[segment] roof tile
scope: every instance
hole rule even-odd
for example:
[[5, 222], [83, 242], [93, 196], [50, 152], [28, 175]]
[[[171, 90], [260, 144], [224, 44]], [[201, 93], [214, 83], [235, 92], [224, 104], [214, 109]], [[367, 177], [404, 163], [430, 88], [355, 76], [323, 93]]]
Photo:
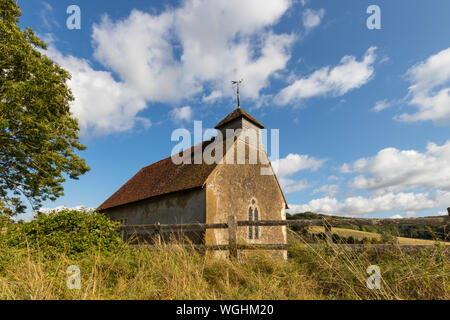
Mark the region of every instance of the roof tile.
[[[177, 165], [173, 162], [171, 156], [142, 169], [101, 205], [98, 208], [100, 211], [150, 198], [170, 193], [194, 188], [203, 186], [207, 178], [217, 165], [215, 164], [208, 165], [204, 163], [200, 164], [183, 164]], [[201, 143], [202, 150], [214, 140], [210, 140]], [[188, 150], [193, 160], [194, 149], [200, 146], [200, 144]]]

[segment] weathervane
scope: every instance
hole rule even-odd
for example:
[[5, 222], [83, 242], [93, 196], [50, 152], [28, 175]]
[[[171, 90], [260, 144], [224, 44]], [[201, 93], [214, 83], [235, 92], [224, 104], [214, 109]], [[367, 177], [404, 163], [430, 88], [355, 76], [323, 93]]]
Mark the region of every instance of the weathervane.
[[232, 81], [231, 80], [232, 85], [235, 85], [237, 89], [237, 100], [238, 108], [240, 108], [240, 94], [239, 90], [241, 83], [242, 85], [243, 79], [240, 80]]

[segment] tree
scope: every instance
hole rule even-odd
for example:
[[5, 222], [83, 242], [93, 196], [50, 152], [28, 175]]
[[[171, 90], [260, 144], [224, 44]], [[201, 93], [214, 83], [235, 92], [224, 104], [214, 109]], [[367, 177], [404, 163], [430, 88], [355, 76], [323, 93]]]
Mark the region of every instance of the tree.
[[41, 249], [48, 248], [65, 253], [70, 255], [79, 253], [97, 251], [114, 251], [120, 248], [123, 243], [118, 232], [119, 223], [111, 220], [103, 214], [86, 210], [78, 210], [65, 209], [61, 210], [56, 210], [46, 213], [39, 213], [32, 221], [19, 224], [8, 224], [6, 231], [6, 236], [1, 240], [6, 241], [6, 246], [13, 247], [23, 248], [28, 246]]
[[22, 31], [18, 25], [21, 11], [14, 0], [1, 0], [0, 5], [0, 214], [13, 215], [25, 211], [23, 197], [27, 198], [35, 210], [45, 200], [54, 200], [63, 194], [63, 183], [67, 176], [74, 180], [89, 170], [84, 160], [74, 153], [78, 150], [85, 150], [84, 146], [79, 143], [79, 128], [77, 120], [70, 114], [70, 103], [74, 98], [67, 84], [70, 74], [42, 53], [47, 45], [36, 36], [30, 27]]

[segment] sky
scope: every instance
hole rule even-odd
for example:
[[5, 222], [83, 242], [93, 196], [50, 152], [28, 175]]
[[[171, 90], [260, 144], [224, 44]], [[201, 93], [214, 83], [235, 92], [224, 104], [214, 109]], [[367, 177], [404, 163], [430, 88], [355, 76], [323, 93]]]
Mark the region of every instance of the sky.
[[[236, 96], [230, 80], [244, 79], [241, 95], [241, 106], [269, 129], [279, 129], [279, 160], [271, 154], [273, 163], [279, 164], [278, 176], [292, 213], [308, 211], [335, 215], [361, 217], [413, 217], [445, 214], [450, 201], [450, 2], [446, 0], [370, 0], [272, 0], [105, 1], [65, 0], [30, 1], [17, 0], [22, 10], [21, 27], [31, 27], [49, 45], [46, 54], [72, 74], [69, 85], [76, 99], [71, 106], [72, 112], [79, 120], [81, 141], [88, 149], [80, 153], [92, 170], [76, 181], [70, 179], [64, 184], [65, 195], [57, 200], [43, 204], [45, 208], [86, 206], [97, 207], [143, 167], [169, 156], [177, 142], [171, 141], [172, 132], [180, 127], [193, 131], [194, 120], [202, 121], [203, 128], [211, 128], [236, 107]], [[367, 9], [373, 5], [379, 6], [380, 29], [368, 28], [375, 12]], [[80, 29], [72, 28], [76, 11], [68, 10], [72, 4], [80, 9]]]

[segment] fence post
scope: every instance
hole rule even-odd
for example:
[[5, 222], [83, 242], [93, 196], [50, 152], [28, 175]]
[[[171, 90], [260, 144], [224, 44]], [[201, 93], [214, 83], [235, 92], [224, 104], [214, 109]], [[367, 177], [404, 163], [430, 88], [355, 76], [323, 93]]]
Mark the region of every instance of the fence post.
[[228, 229], [229, 249], [229, 253], [231, 258], [237, 258], [238, 254], [237, 249], [237, 226], [236, 217], [234, 216], [229, 216], [228, 219]]
[[160, 224], [161, 226], [160, 222], [157, 222], [155, 225], [155, 229], [157, 244], [160, 245], [161, 245], [161, 233]]

